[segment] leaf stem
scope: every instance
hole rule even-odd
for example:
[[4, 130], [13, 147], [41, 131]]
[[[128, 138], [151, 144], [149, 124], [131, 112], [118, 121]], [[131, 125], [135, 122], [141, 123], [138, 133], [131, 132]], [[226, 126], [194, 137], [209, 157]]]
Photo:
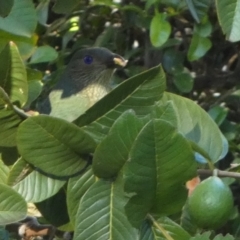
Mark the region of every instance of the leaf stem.
[[167, 240], [174, 240], [162, 226], [158, 223], [157, 222], [152, 215], [148, 214], [147, 216], [152, 222], [155, 227], [161, 231], [161, 232]]

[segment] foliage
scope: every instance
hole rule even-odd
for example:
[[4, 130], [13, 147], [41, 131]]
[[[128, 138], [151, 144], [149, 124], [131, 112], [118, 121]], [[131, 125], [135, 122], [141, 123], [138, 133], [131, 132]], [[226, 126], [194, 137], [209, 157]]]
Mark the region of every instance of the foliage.
[[[0, 226], [23, 220], [27, 214], [27, 203], [34, 202], [43, 217], [42, 222], [47, 222], [64, 231], [74, 231], [74, 240], [89, 239], [135, 239], [150, 240], [157, 239], [178, 240], [239, 239], [239, 215], [236, 209], [224, 227], [212, 232], [197, 228], [189, 215], [187, 206], [188, 192], [184, 184], [196, 176], [198, 168], [209, 169], [219, 168], [228, 173], [239, 172], [239, 106], [240, 98], [238, 81], [240, 69], [238, 54], [239, 28], [239, 4], [238, 0], [216, 1], [175, 0], [117, 1], [106, 0], [82, 1], [72, 0], [68, 1], [32, 0], [10, 1], [0, 0], [0, 187]], [[88, 46], [97, 46], [106, 47], [128, 59], [129, 63], [125, 69], [116, 71], [113, 81], [114, 89], [77, 119], [72, 122], [34, 112], [59, 78], [65, 65], [76, 50]], [[9, 233], [1, 226], [0, 239], [9, 239]], [[232, 189], [239, 190], [239, 183], [234, 179]], [[239, 199], [238, 191], [232, 191], [237, 203]], [[70, 107], [77, 108], [80, 103], [76, 102]], [[230, 168], [230, 163], [235, 163], [234, 168]]]

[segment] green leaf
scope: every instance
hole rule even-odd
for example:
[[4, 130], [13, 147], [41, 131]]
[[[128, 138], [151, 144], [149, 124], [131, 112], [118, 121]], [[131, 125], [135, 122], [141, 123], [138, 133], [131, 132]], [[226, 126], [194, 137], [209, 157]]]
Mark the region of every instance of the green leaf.
[[[146, 238], [147, 237], [143, 238], [146, 233], [150, 236], [146, 239], [150, 240], [167, 239], [166, 235], [171, 237], [171, 239], [178, 240], [188, 240], [191, 236], [179, 225], [178, 224], [167, 217], [161, 217], [156, 220], [152, 218], [153, 221], [151, 225], [150, 222], [145, 222], [145, 228], [141, 227], [140, 237], [141, 235], [140, 239], [145, 240]], [[152, 231], [149, 234], [148, 232]]]
[[18, 152], [16, 147], [0, 147], [1, 158], [5, 165], [10, 166], [14, 164], [17, 160], [19, 156]]
[[226, 118], [228, 113], [228, 109], [224, 108], [220, 106], [216, 106], [212, 108], [208, 111], [208, 113], [211, 117], [216, 123], [219, 127], [221, 125]]
[[207, 232], [205, 232], [201, 234], [197, 234], [196, 236], [190, 238], [190, 240], [210, 240], [210, 238], [211, 232], [209, 231]]
[[31, 57], [30, 64], [33, 64], [45, 62], [50, 62], [56, 60], [57, 56], [58, 58], [58, 54], [57, 52], [53, 47], [47, 46], [40, 46], [42, 47], [38, 47]]
[[151, 42], [154, 47], [159, 47], [163, 45], [168, 39], [170, 35], [171, 31], [171, 27], [170, 23], [166, 20], [166, 15], [164, 14], [157, 13], [153, 18], [150, 25], [150, 38]]
[[11, 147], [16, 145], [16, 132], [19, 125], [22, 121], [22, 120], [15, 112], [12, 108], [10, 101], [10, 100], [2, 88], [0, 86], [0, 146]]
[[139, 132], [142, 128], [144, 124], [134, 113], [132, 110], [128, 110], [121, 115], [115, 122], [110, 130], [108, 135], [98, 146], [94, 154], [93, 161], [93, 168], [94, 174], [101, 178], [110, 178], [116, 176], [126, 162], [128, 158], [129, 152], [135, 139]]
[[42, 91], [43, 87], [42, 81], [41, 81], [43, 77], [41, 72], [30, 68], [27, 69], [28, 88], [28, 98], [27, 102], [25, 106], [25, 108], [30, 107], [31, 103], [35, 100], [36, 100], [38, 96], [39, 96]]
[[63, 14], [67, 14], [72, 12], [76, 6], [77, 7], [79, 5], [79, 1], [77, 0], [70, 0], [67, 2], [64, 0], [57, 0], [53, 7], [53, 11], [57, 13]]
[[190, 46], [188, 52], [188, 59], [189, 61], [193, 61], [197, 60], [205, 55], [207, 51], [211, 48], [212, 44], [210, 40], [208, 38], [202, 37], [195, 33], [194, 34], [192, 38]]
[[11, 188], [3, 184], [0, 184], [0, 225], [4, 225], [19, 221], [25, 218], [27, 213], [27, 205], [23, 198]]
[[92, 138], [87, 135], [84, 131], [73, 124], [61, 119], [40, 115], [41, 116], [31, 117], [26, 120], [19, 126], [17, 136], [18, 147], [19, 151], [25, 160], [45, 172], [51, 174], [58, 176], [68, 176], [79, 172], [86, 167], [87, 161], [83, 159], [88, 154], [93, 152], [96, 146], [96, 144]]
[[124, 206], [127, 200], [124, 196], [122, 184], [122, 180], [119, 178], [114, 182], [109, 182], [102, 180], [100, 180], [93, 184], [89, 189], [84, 195], [80, 203], [76, 219], [75, 231], [74, 236], [74, 240], [83, 240], [87, 239], [91, 240], [100, 239], [122, 239], [133, 240], [137, 239], [138, 234], [138, 230], [132, 227], [127, 218], [124, 212]]
[[37, 35], [33, 35], [31, 38], [15, 35], [2, 30], [0, 30], [0, 52], [1, 50], [1, 46], [3, 46], [9, 43], [9, 41], [13, 41], [17, 46], [19, 50], [21, 57], [25, 60], [29, 58], [34, 51], [35, 50], [35, 46], [37, 42], [38, 38]]
[[205, 18], [200, 22], [202, 23], [196, 24], [195, 24], [194, 28], [194, 32], [198, 34], [199, 36], [204, 37], [209, 37], [210, 33], [211, 35], [212, 29], [212, 25], [208, 18], [207, 17]]
[[137, 116], [145, 116], [151, 112], [152, 108], [156, 101], [160, 100], [165, 89], [165, 76], [163, 70], [158, 66], [151, 69], [133, 77], [125, 81], [117, 87], [106, 96], [99, 101], [92, 107], [83, 115], [78, 118], [75, 122], [78, 126], [82, 126], [87, 125], [83, 129], [92, 136], [96, 140], [100, 142], [106, 135], [116, 119], [126, 110], [131, 109], [135, 112]]
[[224, 1], [216, 0], [216, 6], [218, 17], [219, 22], [222, 28], [223, 33], [227, 35], [227, 39], [230, 41], [235, 42], [240, 40], [239, 24], [240, 18], [240, 3], [238, 0], [234, 0]]
[[167, 101], [172, 100], [174, 105], [178, 120], [178, 126], [177, 124], [178, 131], [182, 133], [187, 139], [194, 142], [207, 153], [213, 162], [217, 161], [225, 156], [228, 150], [228, 144], [226, 140], [215, 123], [209, 116], [202, 108], [192, 101], [186, 98], [169, 93], [165, 93], [161, 101], [161, 102], [165, 103]]
[[37, 24], [37, 20], [36, 13], [34, 6], [31, 0], [23, 0], [19, 1], [15, 0], [13, 6], [9, 15], [5, 18], [0, 18], [0, 29], [5, 30], [3, 31], [9, 32], [15, 35], [18, 35], [27, 37], [31, 37], [35, 30]]
[[19, 102], [22, 107], [26, 102], [27, 100], [28, 93], [27, 76], [24, 64], [19, 54], [17, 47], [14, 43], [10, 43], [11, 59], [11, 87], [9, 95], [12, 102]]
[[4, 76], [0, 80], [0, 86], [5, 89], [10, 98], [11, 102], [18, 102], [22, 106], [24, 105], [27, 99], [28, 90], [27, 81], [27, 76], [24, 64], [19, 54], [18, 50], [16, 46], [12, 41], [9, 46], [7, 45], [1, 53], [0, 56], [0, 61], [4, 62], [6, 64], [2, 64], [2, 67], [0, 67], [0, 74]]
[[207, 0], [186, 0], [186, 2], [188, 6], [190, 13], [191, 11], [192, 16], [195, 20], [195, 21], [199, 23], [205, 15], [206, 15], [211, 3], [211, 1]]
[[67, 204], [69, 216], [72, 224], [74, 227], [78, 208], [80, 203], [81, 199], [85, 193], [90, 187], [92, 185], [96, 182], [96, 178], [93, 174], [91, 167], [90, 169], [86, 171], [83, 175], [72, 178], [69, 179], [67, 189]]
[[66, 182], [66, 181], [54, 179], [47, 177], [36, 171], [32, 171], [31, 173], [22, 180], [13, 186], [13, 189], [17, 192], [28, 202], [40, 202], [55, 195], [63, 186]]
[[181, 134], [177, 133], [174, 127], [165, 121], [161, 120], [153, 120], [146, 124], [138, 135], [131, 150], [129, 158], [124, 168], [125, 186], [125, 191], [129, 194], [133, 194], [133, 197], [130, 199], [125, 208], [129, 219], [134, 226], [138, 226], [150, 210], [156, 213], [164, 215], [169, 215], [180, 211], [186, 200], [187, 196], [187, 192], [184, 186], [184, 183], [196, 175], [196, 165], [191, 147], [187, 140]]
[[51, 197], [41, 202], [35, 203], [36, 206], [44, 218], [51, 224], [57, 227], [64, 225], [69, 223], [69, 218], [67, 210], [66, 199], [66, 194], [64, 189], [61, 189], [58, 193]]
[[234, 240], [235, 239], [234, 236], [233, 236], [229, 234], [227, 234], [224, 236], [221, 234], [217, 235], [213, 240]]
[[14, 0], [7, 0], [9, 1], [4, 0], [0, 0], [0, 17], [3, 17], [4, 18], [8, 16], [13, 6]]
[[19, 158], [14, 164], [11, 168], [9, 173], [8, 176], [7, 183], [9, 186], [13, 186], [15, 185], [26, 177], [33, 171], [32, 167], [22, 158]]
[[189, 74], [191, 73], [186, 72], [182, 72], [180, 73], [176, 72], [173, 77], [174, 83], [181, 92], [186, 93], [190, 92], [192, 90], [194, 81], [191, 75]]
[[9, 167], [6, 166], [1, 159], [0, 157], [0, 183], [2, 183], [6, 184], [7, 182], [7, 177], [9, 173]]

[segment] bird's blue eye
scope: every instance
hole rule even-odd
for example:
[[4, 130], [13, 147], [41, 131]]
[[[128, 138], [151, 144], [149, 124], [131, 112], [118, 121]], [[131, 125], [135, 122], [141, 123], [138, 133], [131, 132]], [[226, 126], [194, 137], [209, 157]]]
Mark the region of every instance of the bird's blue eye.
[[92, 63], [93, 61], [93, 60], [92, 56], [88, 55], [87, 54], [84, 58], [84, 60], [85, 64], [89, 64], [88, 65]]

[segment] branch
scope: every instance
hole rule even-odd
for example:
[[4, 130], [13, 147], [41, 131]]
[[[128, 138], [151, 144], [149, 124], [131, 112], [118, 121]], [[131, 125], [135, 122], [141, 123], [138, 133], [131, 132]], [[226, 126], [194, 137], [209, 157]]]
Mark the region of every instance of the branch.
[[[235, 172], [231, 172], [225, 171], [217, 170], [217, 176], [220, 177], [226, 177], [239, 178], [240, 180], [240, 173]], [[212, 170], [204, 169], [198, 169], [197, 171], [199, 175], [204, 176], [211, 176], [213, 175], [213, 171]]]

